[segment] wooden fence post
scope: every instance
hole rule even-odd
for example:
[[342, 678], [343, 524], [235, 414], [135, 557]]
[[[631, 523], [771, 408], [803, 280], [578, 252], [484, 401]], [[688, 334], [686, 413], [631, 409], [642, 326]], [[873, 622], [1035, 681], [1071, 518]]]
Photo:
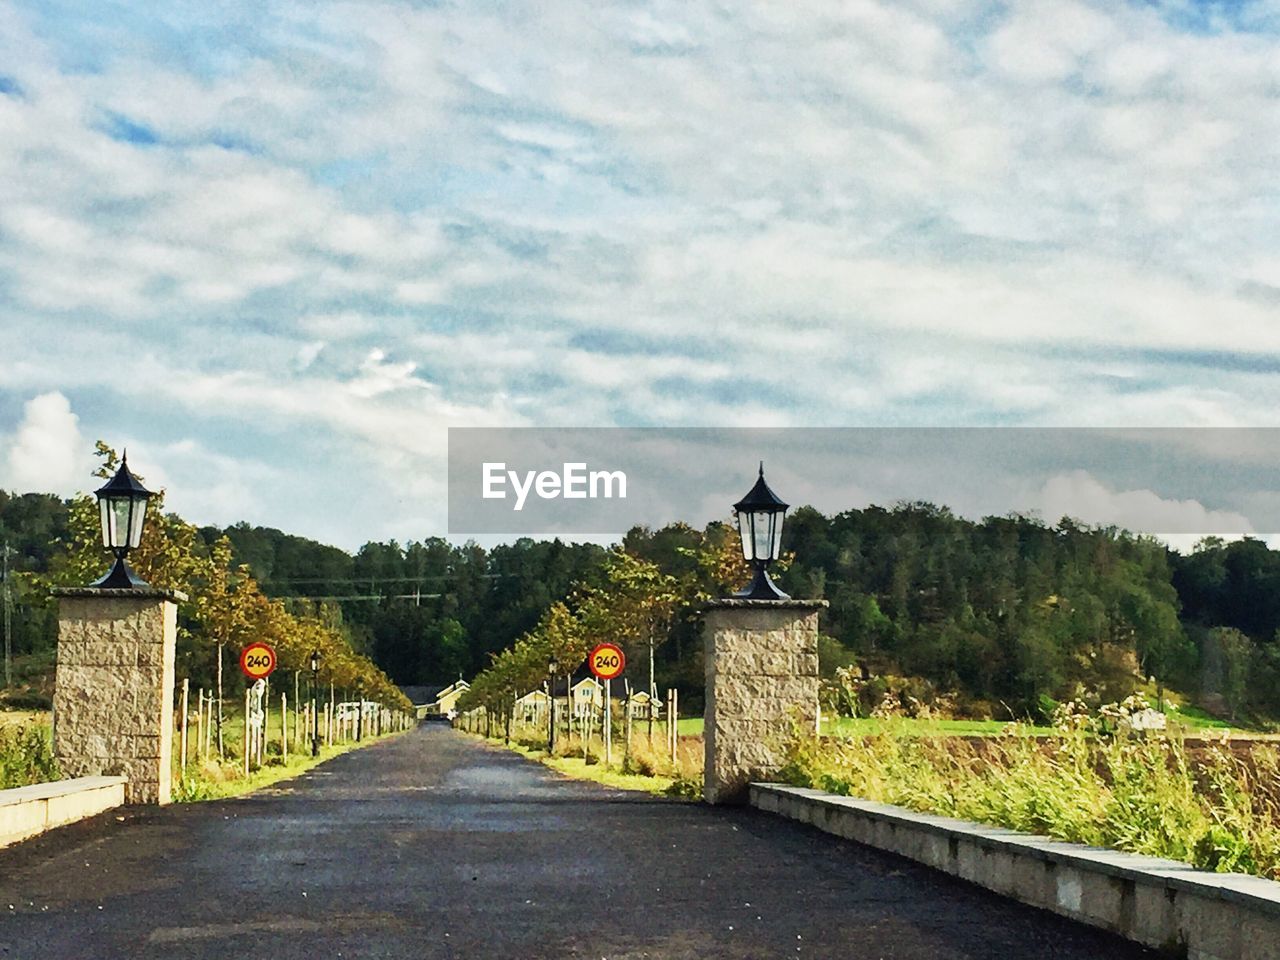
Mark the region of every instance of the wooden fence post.
[[246, 687], [244, 703], [243, 756], [244, 775], [248, 776], [250, 769], [250, 728], [249, 724], [250, 692]]
[[674, 766], [677, 762], [678, 756], [678, 741], [679, 737], [678, 726], [678, 688], [672, 688], [671, 693], [670, 725], [671, 733], [671, 759]]
[[189, 688], [189, 678], [183, 678], [182, 685], [182, 712], [180, 742], [180, 769], [184, 772], [187, 760], [188, 728]]

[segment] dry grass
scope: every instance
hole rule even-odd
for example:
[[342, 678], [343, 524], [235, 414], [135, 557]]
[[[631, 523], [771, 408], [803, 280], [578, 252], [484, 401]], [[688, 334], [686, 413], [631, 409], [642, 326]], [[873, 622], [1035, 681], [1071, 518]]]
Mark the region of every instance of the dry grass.
[[[555, 755], [547, 756], [545, 729], [517, 725], [512, 731], [511, 748], [564, 774], [579, 779], [587, 779], [620, 788], [692, 798], [701, 798], [703, 750], [701, 737], [681, 736], [678, 740], [676, 761], [672, 761], [664, 724], [655, 724], [655, 735], [651, 743], [639, 727], [634, 729], [629, 751], [625, 739], [625, 730], [618, 730], [613, 741], [611, 763], [604, 763], [604, 743], [599, 735], [593, 736], [586, 746], [585, 760], [583, 739], [576, 733], [570, 737], [562, 733], [557, 737]], [[503, 744], [503, 736], [498, 736], [487, 742]]]
[[1178, 860], [1211, 870], [1248, 873], [1280, 880], [1280, 753], [1273, 744], [1255, 744], [1245, 751], [1222, 745], [1192, 752], [1177, 738], [1126, 739], [1065, 730], [1050, 741], [1017, 734], [979, 740], [912, 736], [891, 727], [876, 735], [837, 741], [797, 735], [791, 743], [785, 779], [791, 783], [1079, 843]]

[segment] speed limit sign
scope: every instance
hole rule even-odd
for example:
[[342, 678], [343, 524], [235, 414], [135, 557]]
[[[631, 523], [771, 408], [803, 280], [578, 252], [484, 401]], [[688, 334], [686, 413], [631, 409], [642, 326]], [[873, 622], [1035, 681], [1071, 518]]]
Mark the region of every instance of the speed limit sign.
[[600, 680], [611, 680], [621, 675], [625, 667], [625, 656], [621, 648], [611, 643], [601, 643], [592, 650], [588, 658], [589, 669]]
[[261, 642], [254, 642], [245, 647], [242, 651], [240, 657], [240, 667], [243, 673], [252, 680], [258, 680], [267, 677], [275, 670], [277, 663], [276, 651], [268, 644]]

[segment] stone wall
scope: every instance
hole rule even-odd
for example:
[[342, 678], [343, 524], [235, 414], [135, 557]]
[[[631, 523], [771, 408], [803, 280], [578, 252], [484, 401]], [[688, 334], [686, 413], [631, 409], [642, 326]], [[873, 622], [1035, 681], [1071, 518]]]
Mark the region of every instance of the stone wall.
[[818, 718], [818, 611], [827, 605], [825, 601], [773, 601], [729, 599], [712, 602], [704, 612], [704, 632], [706, 680], [704, 798], [710, 803], [745, 802], [748, 782], [772, 778], [783, 764], [782, 745], [794, 721], [805, 729], [815, 730]]
[[128, 778], [127, 803], [166, 803], [170, 802], [176, 612], [175, 600], [182, 596], [170, 591], [86, 588], [56, 591], [60, 607], [54, 711], [54, 748], [63, 777], [122, 775]]
[[1204, 872], [1179, 862], [1079, 845], [815, 790], [772, 784], [751, 784], [750, 797], [753, 807], [811, 825], [833, 835], [898, 854], [1027, 904], [1066, 916], [1186, 960], [1280, 960], [1280, 883], [1252, 876]]
[[0, 848], [56, 827], [95, 815], [125, 802], [126, 779], [122, 776], [93, 776], [0, 790]]

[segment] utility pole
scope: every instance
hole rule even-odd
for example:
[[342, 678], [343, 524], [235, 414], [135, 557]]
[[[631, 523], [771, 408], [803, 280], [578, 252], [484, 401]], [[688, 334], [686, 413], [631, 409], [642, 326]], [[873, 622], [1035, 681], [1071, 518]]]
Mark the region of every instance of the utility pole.
[[3, 590], [3, 596], [0, 602], [3, 608], [4, 648], [4, 677], [6, 689], [12, 685], [12, 639], [11, 595], [9, 567], [9, 558], [11, 550], [6, 539], [0, 552], [0, 570], [2, 570]]

